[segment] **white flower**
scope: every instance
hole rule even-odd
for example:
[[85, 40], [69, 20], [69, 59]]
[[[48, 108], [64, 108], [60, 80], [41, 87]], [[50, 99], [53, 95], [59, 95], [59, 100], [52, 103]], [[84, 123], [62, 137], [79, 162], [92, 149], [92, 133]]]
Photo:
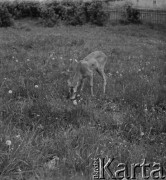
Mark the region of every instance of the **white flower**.
[[147, 104], [145, 104], [144, 107], [144, 112], [147, 113], [148, 111]]
[[15, 61], [18, 62], [17, 58]]
[[35, 88], [38, 88], [40, 86], [36, 85], [35, 84]]
[[27, 61], [30, 61], [30, 59], [27, 59]]
[[17, 136], [16, 134], [16, 138], [20, 138], [21, 137], [19, 133]]
[[6, 145], [10, 146], [11, 145], [11, 141], [9, 140], [7, 140], [6, 143]]
[[8, 93], [11, 94], [12, 94], [12, 90], [9, 90]]
[[148, 111], [147, 107], [146, 109], [145, 107], [144, 112], [147, 113]]
[[18, 172], [22, 172], [19, 166], [18, 168]]
[[140, 132], [142, 133], [139, 135], [144, 136], [144, 132]]
[[75, 99], [73, 102], [74, 105], [77, 105], [77, 101]]

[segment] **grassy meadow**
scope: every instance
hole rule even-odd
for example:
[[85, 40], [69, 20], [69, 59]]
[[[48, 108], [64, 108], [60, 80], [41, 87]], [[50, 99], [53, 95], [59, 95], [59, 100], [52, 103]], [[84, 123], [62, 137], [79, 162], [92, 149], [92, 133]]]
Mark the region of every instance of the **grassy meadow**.
[[[14, 27], [4, 28], [0, 28], [0, 124], [0, 179], [11, 180], [33, 180], [37, 179], [44, 180], [88, 180], [92, 179], [93, 167], [93, 162], [94, 158], [101, 157], [108, 159], [110, 157], [116, 157], [116, 162], [123, 163], [141, 163], [144, 158], [150, 163], [156, 162], [164, 164], [166, 160], [166, 129], [165, 112], [161, 111], [157, 112], [153, 109], [159, 90], [158, 78], [166, 58], [166, 29], [150, 25], [108, 25], [103, 27], [99, 27], [91, 25], [77, 26], [68, 26], [58, 25], [51, 28], [43, 27], [36, 22], [28, 20], [16, 20]], [[80, 60], [90, 53], [96, 50], [101, 50], [108, 56], [108, 60], [105, 70], [107, 78], [106, 96], [102, 95], [102, 78], [96, 73], [94, 77], [94, 97], [90, 97], [90, 89], [88, 80], [77, 106], [66, 98], [68, 90], [67, 83], [74, 59]], [[138, 169], [137, 176], [137, 180], [141, 180], [140, 173]]]

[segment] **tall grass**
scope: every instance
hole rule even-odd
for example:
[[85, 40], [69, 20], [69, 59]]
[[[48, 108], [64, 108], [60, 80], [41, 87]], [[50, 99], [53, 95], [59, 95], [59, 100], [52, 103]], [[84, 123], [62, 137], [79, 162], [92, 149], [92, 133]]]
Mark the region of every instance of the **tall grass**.
[[[156, 162], [164, 163], [166, 154], [165, 147], [165, 112], [159, 112], [153, 111], [153, 106], [157, 97], [157, 93], [159, 88], [158, 79], [162, 64], [165, 59], [165, 47], [166, 43], [165, 32], [156, 28], [152, 29], [146, 26], [120, 26], [95, 27], [89, 25], [81, 27], [63, 26], [59, 26], [52, 28], [44, 28], [36, 25], [30, 21], [17, 21], [14, 28], [0, 29], [0, 60], [1, 66], [0, 77], [0, 118], [0, 179], [59, 179], [92, 179], [93, 165], [94, 158], [99, 157], [115, 157], [117, 162], [128, 163], [128, 164], [141, 162], [145, 158], [149, 163]], [[102, 79], [96, 74], [94, 80], [95, 98], [90, 97], [90, 90], [87, 82], [84, 91], [81, 95], [82, 100], [75, 107], [71, 102], [66, 99], [67, 89], [68, 70], [73, 59], [81, 60], [89, 53], [96, 50], [102, 50], [108, 57], [108, 62], [105, 70], [107, 75], [108, 81], [105, 98], [102, 94]], [[141, 179], [138, 171], [138, 179]]]

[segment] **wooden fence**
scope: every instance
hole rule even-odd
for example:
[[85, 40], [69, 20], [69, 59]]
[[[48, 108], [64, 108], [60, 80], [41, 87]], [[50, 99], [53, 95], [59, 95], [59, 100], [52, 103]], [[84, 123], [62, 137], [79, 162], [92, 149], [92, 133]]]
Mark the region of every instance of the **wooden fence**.
[[[157, 10], [141, 9], [137, 9], [140, 13], [140, 19], [144, 24], [144, 22], [147, 23], [161, 24], [165, 24], [166, 26], [166, 10]], [[116, 22], [123, 19], [124, 14], [122, 9], [118, 9], [114, 10], [112, 9], [110, 10], [109, 11], [110, 17], [110, 21], [116, 21]]]

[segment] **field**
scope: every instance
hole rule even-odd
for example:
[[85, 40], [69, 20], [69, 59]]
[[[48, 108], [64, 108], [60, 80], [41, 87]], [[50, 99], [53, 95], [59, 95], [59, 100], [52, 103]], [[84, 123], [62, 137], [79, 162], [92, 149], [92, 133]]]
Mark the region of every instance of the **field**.
[[[27, 20], [17, 20], [14, 27], [4, 28], [0, 29], [0, 113], [0, 179], [21, 180], [23, 179], [30, 180], [38, 179], [43, 180], [88, 180], [92, 179], [93, 165], [93, 160], [98, 157], [107, 159], [115, 157], [117, 163], [141, 163], [144, 158], [150, 163], [157, 162], [165, 166], [166, 156], [166, 124], [164, 111], [155, 111], [153, 107], [158, 95], [159, 87], [158, 78], [166, 58], [166, 32], [164, 28], [145, 25], [109, 25], [102, 27], [97, 27], [92, 25], [76, 26], [66, 26], [60, 25], [50, 28], [40, 26], [36, 21]], [[95, 74], [94, 83], [94, 91], [95, 97], [90, 97], [90, 89], [88, 80], [77, 106], [73, 105], [71, 101], [66, 98], [68, 90], [67, 82], [74, 59], [80, 60], [94, 50], [102, 50], [108, 57], [108, 62], [105, 70], [107, 78], [106, 96], [102, 95], [102, 78], [97, 74]], [[137, 179], [141, 180], [139, 168], [137, 174]]]

